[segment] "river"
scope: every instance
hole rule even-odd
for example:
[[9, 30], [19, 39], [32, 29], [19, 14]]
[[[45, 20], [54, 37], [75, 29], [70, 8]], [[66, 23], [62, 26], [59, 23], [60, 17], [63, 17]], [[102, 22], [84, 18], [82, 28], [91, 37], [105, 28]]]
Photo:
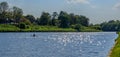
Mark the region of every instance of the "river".
[[[114, 40], [117, 38], [117, 34], [114, 32], [79, 32], [81, 33], [77, 32], [36, 32], [20, 33], [14, 33], [10, 32], [8, 33], [0, 33], [0, 57], [107, 57], [108, 54], [111, 48], [114, 44]], [[33, 35], [34, 34], [37, 36], [33, 37]]]

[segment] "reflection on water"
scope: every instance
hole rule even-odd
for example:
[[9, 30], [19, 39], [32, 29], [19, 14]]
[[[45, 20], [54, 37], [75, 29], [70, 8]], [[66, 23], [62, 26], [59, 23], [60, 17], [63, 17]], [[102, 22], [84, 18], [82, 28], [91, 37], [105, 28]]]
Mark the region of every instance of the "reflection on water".
[[114, 42], [114, 39], [118, 36], [113, 32], [92, 32], [86, 33], [88, 32], [84, 33], [59, 33], [61, 32], [57, 33], [44, 33], [40, 32], [42, 33], [34, 33], [36, 34], [36, 37], [32, 37], [32, 34], [35, 34], [33, 33], [0, 33], [0, 56], [3, 57], [106, 57], [108, 53], [108, 52], [112, 46]]

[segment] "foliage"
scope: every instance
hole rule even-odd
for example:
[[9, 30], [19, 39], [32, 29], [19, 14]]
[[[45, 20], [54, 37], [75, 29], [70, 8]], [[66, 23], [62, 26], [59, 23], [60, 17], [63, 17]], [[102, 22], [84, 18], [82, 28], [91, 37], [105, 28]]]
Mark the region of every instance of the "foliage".
[[58, 20], [58, 13], [57, 12], [53, 12], [52, 16], [51, 25], [56, 26], [58, 26], [59, 21]]
[[32, 23], [36, 22], [35, 21], [35, 17], [32, 15], [28, 15], [24, 17], [27, 19]]
[[1, 2], [0, 5], [0, 14], [3, 14], [1, 13], [6, 12], [6, 9], [7, 11], [9, 6], [7, 2]]
[[117, 21], [111, 20], [107, 22], [103, 22], [101, 25], [101, 29], [104, 31], [119, 31], [120, 29], [120, 21], [116, 20]]
[[19, 22], [23, 14], [23, 13], [22, 9], [19, 8], [15, 6], [13, 8], [13, 17], [15, 20], [15, 22]]
[[30, 20], [29, 20], [25, 18], [21, 18], [19, 22], [20, 23], [25, 23], [27, 25], [31, 25], [31, 24]]
[[[85, 27], [89, 27], [89, 18], [85, 17], [87, 16], [80, 15], [76, 15], [72, 13], [68, 14], [67, 12], [63, 11], [59, 12], [61, 13], [53, 12], [53, 13], [51, 16], [50, 13], [46, 12], [42, 12], [41, 16], [40, 17], [36, 19], [34, 16], [29, 14], [29, 15], [24, 16], [23, 13], [24, 13], [22, 9], [18, 7], [14, 6], [13, 7], [9, 7], [8, 3], [6, 2], [1, 2], [0, 5], [0, 24], [7, 24], [5, 25], [9, 24], [13, 24], [13, 26], [16, 26], [17, 25], [19, 29], [23, 30], [24, 31], [31, 31], [33, 30], [31, 29], [35, 29], [35, 30], [32, 31], [37, 31], [37, 30], [40, 31], [46, 31], [44, 30], [49, 31], [84, 31], [83, 27], [84, 28]], [[39, 28], [39, 29], [36, 29], [33, 27], [36, 26]], [[41, 27], [44, 27], [44, 29], [40, 29]], [[49, 29], [45, 29], [47, 28], [49, 27]], [[36, 24], [33, 26], [31, 25]]]
[[76, 25], [74, 25], [70, 26], [78, 31], [81, 31], [82, 29], [82, 25], [78, 24], [74, 24]]
[[25, 23], [21, 23], [17, 26], [21, 29], [26, 29], [26, 24]]
[[[81, 15], [80, 17], [79, 15], [79, 20], [80, 18], [79, 23], [84, 26], [88, 26], [89, 24], [89, 19], [86, 17]], [[81, 21], [82, 21], [82, 22], [81, 23]]]
[[49, 23], [49, 21], [51, 17], [49, 13], [45, 12], [43, 12], [41, 16], [38, 20], [38, 24], [41, 25], [48, 25]]
[[65, 28], [69, 28], [70, 24], [69, 16], [66, 12], [62, 11], [61, 11], [58, 18], [60, 21], [60, 26], [58, 27]]
[[8, 20], [6, 18], [7, 16], [6, 17], [7, 12], [6, 11], [8, 10], [8, 6], [9, 7], [7, 2], [1, 2], [0, 5], [0, 23], [4, 23]]

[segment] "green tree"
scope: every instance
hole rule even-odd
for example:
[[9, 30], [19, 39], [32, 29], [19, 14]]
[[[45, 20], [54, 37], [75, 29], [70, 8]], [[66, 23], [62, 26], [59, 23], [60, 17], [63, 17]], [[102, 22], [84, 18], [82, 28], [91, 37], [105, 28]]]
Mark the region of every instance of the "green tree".
[[13, 8], [13, 18], [14, 18], [16, 23], [18, 23], [20, 20], [23, 14], [23, 10], [15, 6]]
[[89, 26], [89, 20], [86, 16], [82, 16], [82, 14], [79, 18], [79, 23], [84, 26]]
[[19, 23], [19, 28], [21, 29], [25, 29], [26, 28], [26, 24], [22, 22], [23, 23]]
[[75, 28], [77, 31], [81, 31], [82, 27], [82, 25], [78, 24], [77, 25], [76, 23]]
[[34, 16], [32, 15], [28, 15], [24, 17], [27, 18], [29, 20], [30, 20], [31, 23], [34, 23], [36, 21]]
[[101, 29], [104, 31], [119, 31], [120, 29], [120, 21], [116, 20], [118, 21], [111, 20], [110, 21], [101, 23]]
[[70, 15], [70, 25], [75, 25], [76, 23], [76, 16], [72, 13], [70, 13], [69, 17]]
[[59, 23], [58, 22], [57, 16], [58, 18], [58, 13], [57, 12], [53, 12], [52, 16], [52, 20], [50, 21], [52, 21], [52, 25], [55, 26]]
[[31, 24], [30, 20], [27, 19], [23, 17], [23, 18], [20, 19], [19, 23], [25, 23], [27, 25], [31, 25]]
[[44, 11], [39, 19], [38, 17], [38, 24], [41, 25], [49, 25], [49, 22], [51, 17], [49, 13], [45, 12]]
[[7, 11], [9, 7], [8, 3], [6, 2], [1, 2], [0, 5], [0, 11], [1, 15], [2, 13]]
[[62, 28], [66, 28], [70, 27], [70, 20], [69, 16], [66, 12], [62, 11], [61, 11], [58, 18], [60, 21], [60, 26], [58, 26]]
[[7, 23], [7, 18], [8, 20], [7, 15], [7, 11], [9, 7], [8, 3], [6, 2], [1, 2], [0, 5], [0, 23]]

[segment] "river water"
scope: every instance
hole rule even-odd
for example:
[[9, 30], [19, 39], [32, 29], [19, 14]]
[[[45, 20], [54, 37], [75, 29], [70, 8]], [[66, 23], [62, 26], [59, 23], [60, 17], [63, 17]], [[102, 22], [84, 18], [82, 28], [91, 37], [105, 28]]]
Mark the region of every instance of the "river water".
[[[117, 34], [114, 32], [84, 32], [80, 33], [70, 32], [33, 32], [29, 33], [0, 33], [0, 57], [107, 57], [108, 54], [111, 48], [114, 44], [114, 40], [117, 38]], [[34, 37], [31, 35], [36, 34], [36, 36]]]

